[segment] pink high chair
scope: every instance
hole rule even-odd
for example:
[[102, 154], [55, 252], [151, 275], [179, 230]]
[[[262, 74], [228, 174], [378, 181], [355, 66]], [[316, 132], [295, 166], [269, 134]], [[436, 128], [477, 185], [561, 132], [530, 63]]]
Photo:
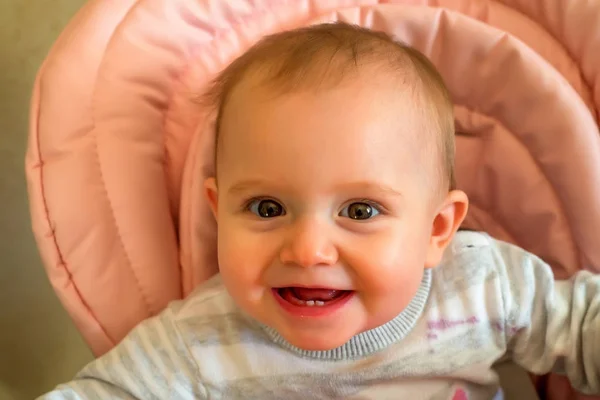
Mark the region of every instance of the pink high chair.
[[[458, 185], [469, 194], [473, 205], [465, 226], [517, 244], [549, 261], [559, 279], [585, 268], [600, 272], [600, 138], [597, 123], [600, 107], [600, 2], [585, 0], [395, 0], [278, 0], [90, 0], [64, 31], [41, 68], [34, 88], [28, 153], [26, 162], [33, 227], [44, 264], [58, 296], [96, 355], [103, 354], [123, 338], [134, 325], [164, 308], [169, 301], [186, 296], [195, 286], [217, 272], [215, 225], [202, 195], [202, 180], [212, 169], [213, 116], [195, 102], [214, 74], [264, 34], [317, 22], [341, 20], [386, 31], [424, 52], [439, 68], [456, 102]], [[559, 400], [592, 398], [575, 395], [563, 378], [553, 375], [538, 380], [538, 388], [548, 399]]]

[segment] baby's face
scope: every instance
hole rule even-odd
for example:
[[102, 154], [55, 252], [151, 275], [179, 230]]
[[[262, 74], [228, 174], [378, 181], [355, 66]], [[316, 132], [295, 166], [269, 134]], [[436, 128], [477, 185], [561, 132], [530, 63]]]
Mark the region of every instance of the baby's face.
[[424, 168], [420, 118], [410, 95], [379, 81], [358, 79], [322, 93], [304, 92], [277, 96], [265, 89], [249, 89], [243, 84], [230, 99], [223, 116], [218, 166], [218, 196], [213, 179], [206, 182], [218, 221], [219, 265], [224, 283], [239, 306], [258, 320], [275, 329], [292, 344], [303, 349], [321, 350], [339, 347], [356, 334], [383, 324], [397, 316], [409, 303], [419, 287], [428, 254], [434, 214], [430, 173]]

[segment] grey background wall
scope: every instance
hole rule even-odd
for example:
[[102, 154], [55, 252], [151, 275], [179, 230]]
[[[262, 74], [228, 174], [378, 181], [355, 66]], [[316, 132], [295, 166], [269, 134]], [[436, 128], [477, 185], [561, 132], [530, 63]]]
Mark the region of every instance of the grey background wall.
[[60, 381], [67, 380], [91, 358], [91, 354], [56, 298], [43, 271], [31, 232], [23, 166], [26, 141], [29, 101], [33, 80], [37, 69], [54, 40], [84, 0], [1, 0], [0, 5], [0, 399], [31, 399], [54, 386]]

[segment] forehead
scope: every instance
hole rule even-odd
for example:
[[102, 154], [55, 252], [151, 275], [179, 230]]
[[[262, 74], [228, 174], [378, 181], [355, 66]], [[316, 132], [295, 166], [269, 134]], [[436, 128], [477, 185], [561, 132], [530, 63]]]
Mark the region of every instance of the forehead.
[[222, 114], [219, 144], [218, 167], [221, 181], [224, 173], [233, 179], [240, 176], [268, 174], [275, 179], [284, 179], [321, 176], [326, 177], [323, 171], [327, 170], [332, 180], [338, 180], [351, 175], [357, 179], [380, 179], [389, 180], [402, 175], [415, 174], [422, 170], [423, 146], [423, 114], [414, 95], [414, 84], [389, 77], [372, 77], [364, 70], [334, 87], [316, 89], [308, 88], [283, 95], [254, 79], [246, 79], [232, 93]]

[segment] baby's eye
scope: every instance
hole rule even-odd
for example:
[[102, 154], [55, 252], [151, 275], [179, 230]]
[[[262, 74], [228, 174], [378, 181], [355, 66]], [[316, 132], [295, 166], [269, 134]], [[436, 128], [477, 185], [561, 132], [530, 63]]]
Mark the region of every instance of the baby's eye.
[[339, 216], [350, 218], [356, 220], [365, 220], [373, 217], [379, 214], [379, 211], [373, 206], [367, 203], [363, 202], [355, 202], [350, 204], [339, 212]]
[[272, 218], [280, 216], [285, 215], [285, 211], [282, 205], [277, 202], [273, 200], [265, 199], [258, 199], [250, 202], [248, 205], [247, 209], [251, 212], [262, 218]]

